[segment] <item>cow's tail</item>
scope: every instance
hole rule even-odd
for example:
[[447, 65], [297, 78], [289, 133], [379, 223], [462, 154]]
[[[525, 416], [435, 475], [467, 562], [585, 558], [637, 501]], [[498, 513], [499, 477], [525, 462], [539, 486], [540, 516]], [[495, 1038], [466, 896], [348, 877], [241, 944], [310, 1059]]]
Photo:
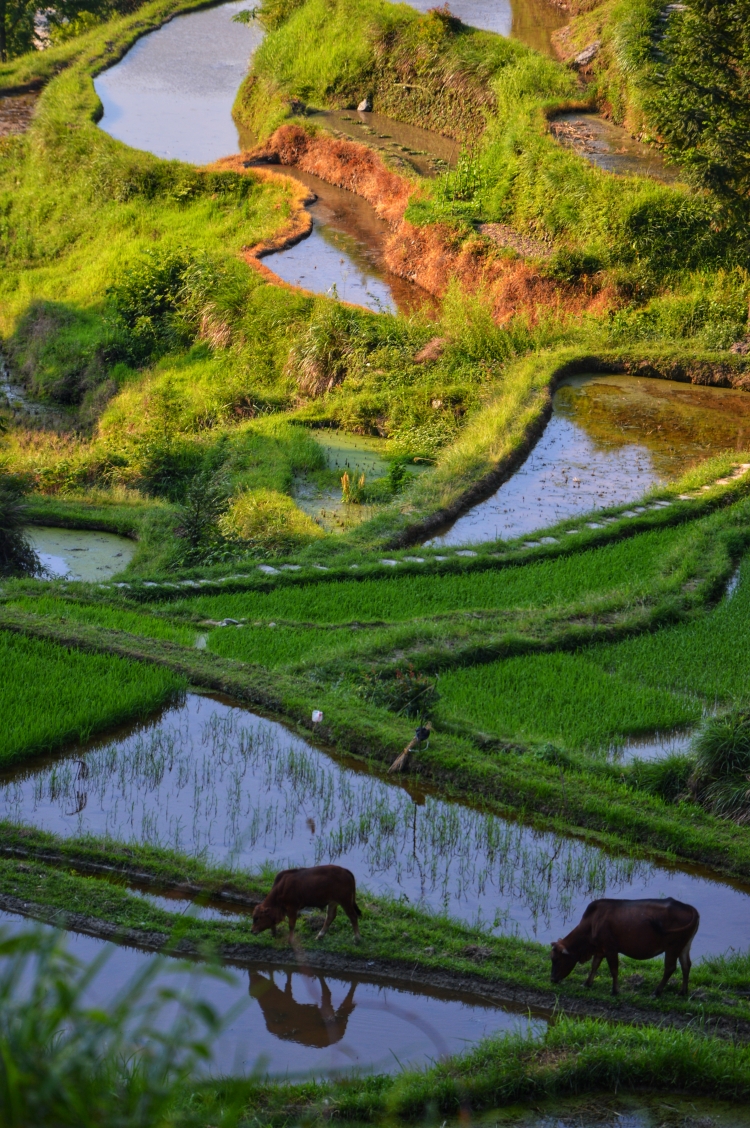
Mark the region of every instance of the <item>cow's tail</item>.
[[358, 917], [362, 917], [363, 915], [362, 911], [359, 907], [355, 899], [354, 904], [354, 909]]

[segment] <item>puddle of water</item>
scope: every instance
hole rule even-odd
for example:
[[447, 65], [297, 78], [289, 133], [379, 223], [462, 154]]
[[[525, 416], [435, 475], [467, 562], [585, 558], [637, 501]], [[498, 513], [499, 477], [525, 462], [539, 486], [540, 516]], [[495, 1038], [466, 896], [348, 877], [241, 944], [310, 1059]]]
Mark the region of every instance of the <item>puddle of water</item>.
[[385, 154], [402, 160], [422, 176], [432, 177], [447, 167], [455, 165], [461, 150], [459, 142], [422, 128], [397, 121], [375, 112], [336, 110], [312, 114], [311, 119]]
[[[450, 0], [450, 12], [464, 23], [472, 27], [497, 33], [505, 37], [512, 37], [541, 52], [555, 56], [551, 38], [553, 32], [568, 22], [569, 15], [547, 0]], [[434, 0], [409, 0], [410, 6], [422, 12], [426, 12], [435, 6]]]
[[[477, 996], [416, 987], [412, 984], [381, 985], [362, 976], [320, 975], [270, 966], [231, 970], [229, 982], [204, 975], [199, 964], [188, 970], [175, 960], [161, 957], [161, 969], [148, 989], [151, 997], [161, 988], [176, 990], [194, 1003], [203, 1001], [229, 1021], [214, 1043], [208, 1070], [219, 1075], [237, 1075], [259, 1070], [261, 1074], [297, 1076], [350, 1072], [394, 1072], [404, 1066], [419, 1066], [462, 1051], [483, 1038], [499, 1032], [542, 1028], [544, 1021], [486, 1003]], [[82, 1001], [87, 1007], [105, 1007], [158, 957], [129, 947], [110, 945], [105, 966], [87, 987]], [[101, 940], [70, 931], [66, 937], [68, 951], [86, 967], [101, 956], [106, 946]], [[28, 921], [9, 913], [0, 913], [0, 922], [9, 933], [28, 929]], [[174, 1006], [162, 1014], [162, 1029], [177, 1015]]]
[[295, 168], [284, 166], [280, 171], [303, 183], [315, 193], [317, 201], [308, 207], [313, 220], [313, 230], [309, 237], [290, 247], [267, 257], [264, 261], [284, 281], [380, 312], [412, 313], [426, 304], [434, 307], [434, 300], [426, 291], [387, 271], [383, 261], [385, 242], [389, 232], [388, 224], [379, 219], [371, 205], [361, 197]]
[[636, 501], [654, 487], [678, 478], [692, 465], [726, 450], [744, 450], [750, 447], [750, 395], [733, 389], [711, 388], [649, 378], [621, 376], [579, 376], [564, 382], [553, 398], [553, 414], [543, 434], [523, 465], [492, 497], [474, 507], [429, 544], [453, 545], [519, 537], [595, 510]]
[[[464, 806], [385, 781], [354, 762], [334, 760], [277, 724], [212, 698], [190, 694], [185, 705], [164, 711], [156, 721], [134, 728], [129, 734], [60, 756], [35, 759], [32, 764], [0, 775], [0, 818], [65, 835], [94, 835], [166, 846], [191, 855], [202, 853], [210, 860], [253, 870], [267, 862], [277, 868], [333, 862], [349, 867], [372, 893], [402, 898], [420, 907], [548, 942], [565, 933], [593, 898], [603, 896], [670, 896], [697, 905], [703, 920], [692, 951], [697, 956], [747, 947], [748, 890], [699, 873], [659, 867], [645, 861], [612, 856], [578, 840], [535, 831]], [[89, 772], [81, 779], [80, 760], [84, 758]]]
[[686, 754], [689, 750], [693, 735], [693, 730], [659, 733], [648, 737], [626, 742], [612, 753], [612, 757], [615, 762], [623, 764], [629, 763], [636, 759], [643, 760], [656, 760], [663, 759], [674, 754]]
[[94, 85], [105, 111], [99, 125], [117, 139], [161, 157], [203, 164], [239, 150], [238, 132], [230, 113], [235, 95], [247, 71], [249, 60], [262, 38], [262, 29], [256, 21], [248, 25], [233, 22], [232, 16], [253, 6], [243, 0], [180, 16], [136, 42], [120, 62], [97, 76]]
[[669, 183], [680, 181], [681, 171], [675, 166], [669, 165], [658, 151], [634, 139], [623, 129], [595, 114], [581, 113], [567, 113], [554, 118], [550, 123], [550, 131], [564, 147], [570, 148], [596, 166], [604, 170], [621, 175], [639, 175]]
[[132, 540], [113, 534], [100, 531], [34, 526], [28, 526], [25, 531], [29, 541], [37, 552], [42, 563], [51, 577], [91, 582], [107, 580], [125, 569], [134, 555], [136, 547]]
[[[363, 472], [368, 482], [386, 475], [390, 464], [382, 457], [388, 441], [372, 436], [355, 435], [338, 430], [321, 429], [315, 431], [315, 439], [326, 453], [327, 468], [342, 473], [347, 470], [351, 476], [358, 478]], [[298, 506], [315, 519], [329, 532], [342, 532], [370, 519], [378, 511], [374, 505], [352, 504], [342, 501], [342, 494], [340, 485], [321, 491], [310, 481], [302, 479], [295, 484], [295, 500]]]

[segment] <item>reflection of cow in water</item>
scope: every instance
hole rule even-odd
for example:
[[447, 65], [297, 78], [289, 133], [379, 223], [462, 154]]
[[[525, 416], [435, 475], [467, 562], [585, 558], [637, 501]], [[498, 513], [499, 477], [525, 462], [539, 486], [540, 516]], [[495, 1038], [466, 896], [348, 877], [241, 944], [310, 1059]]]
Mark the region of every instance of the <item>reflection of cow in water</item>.
[[340, 1041], [345, 1035], [349, 1017], [355, 1008], [354, 995], [356, 984], [352, 983], [345, 998], [338, 1008], [334, 1011], [330, 989], [322, 976], [317, 977], [321, 987], [322, 999], [321, 1004], [297, 1002], [292, 995], [292, 973], [287, 971], [286, 984], [283, 992], [275, 983], [273, 970], [268, 977], [257, 971], [250, 970], [250, 993], [260, 1005], [268, 1032], [281, 1040], [294, 1042], [311, 1047], [324, 1048]]

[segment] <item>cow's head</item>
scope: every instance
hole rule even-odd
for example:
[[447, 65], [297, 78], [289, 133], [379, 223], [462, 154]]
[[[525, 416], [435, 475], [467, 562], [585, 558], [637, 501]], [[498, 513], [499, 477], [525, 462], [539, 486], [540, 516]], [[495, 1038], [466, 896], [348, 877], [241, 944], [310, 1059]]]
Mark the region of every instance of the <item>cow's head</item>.
[[275, 931], [276, 926], [281, 922], [285, 914], [281, 908], [276, 906], [267, 906], [262, 903], [255, 907], [253, 911], [253, 922], [251, 930], [252, 934], [258, 934], [270, 928]]
[[559, 940], [551, 944], [551, 958], [552, 962], [551, 975], [551, 979], [553, 983], [559, 983], [569, 975], [579, 961], [566, 947], [563, 940]]

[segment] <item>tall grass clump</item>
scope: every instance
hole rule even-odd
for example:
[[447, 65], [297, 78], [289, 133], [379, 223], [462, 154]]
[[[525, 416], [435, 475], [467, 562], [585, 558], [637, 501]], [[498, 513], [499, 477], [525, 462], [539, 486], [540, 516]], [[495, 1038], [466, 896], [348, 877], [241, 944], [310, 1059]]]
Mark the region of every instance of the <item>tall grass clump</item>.
[[47, 751], [74, 740], [82, 740], [113, 725], [146, 715], [186, 689], [186, 682], [182, 677], [163, 668], [104, 654], [91, 654], [43, 641], [4, 632], [0, 634], [0, 715], [3, 719], [0, 734], [0, 764], [36, 752]]
[[695, 760], [694, 770], [689, 782], [690, 790], [704, 807], [720, 817], [727, 817], [742, 825], [750, 823], [750, 710], [737, 709], [706, 720], [693, 741], [692, 749]]
[[[189, 1122], [187, 1118], [172, 1117], [186, 1083], [209, 1056], [211, 1040], [220, 1027], [216, 1016], [205, 1003], [197, 1004], [154, 982], [165, 964], [156, 957], [105, 1006], [95, 1007], [85, 1001], [92, 980], [106, 972], [106, 956], [85, 969], [66, 952], [58, 933], [40, 929], [0, 938], [0, 1118], [5, 1128], [152, 1128]], [[178, 997], [181, 1007], [171, 1025], [164, 1022], [164, 1015]]]

